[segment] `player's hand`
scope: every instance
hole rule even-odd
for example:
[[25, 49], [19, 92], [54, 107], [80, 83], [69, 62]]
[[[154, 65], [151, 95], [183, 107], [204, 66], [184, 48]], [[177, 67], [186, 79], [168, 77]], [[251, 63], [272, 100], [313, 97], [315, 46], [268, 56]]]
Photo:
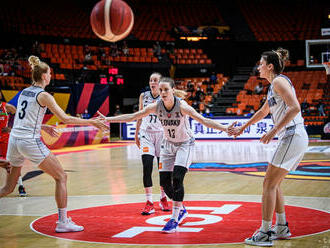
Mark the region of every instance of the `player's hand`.
[[97, 119], [91, 119], [92, 123], [91, 124], [93, 125], [104, 132], [110, 132], [110, 127], [105, 121], [95, 118]]
[[105, 117], [101, 112], [97, 111], [97, 113], [98, 115], [96, 119], [104, 121], [107, 121], [106, 115]]
[[242, 126], [238, 127], [230, 127], [228, 131], [228, 135], [230, 136], [234, 136], [234, 138], [235, 138], [243, 133], [244, 129], [243, 130]]
[[0, 159], [0, 167], [5, 169], [7, 172], [9, 174], [11, 170], [10, 162], [6, 160], [2, 159]]
[[2, 133], [10, 133], [11, 129], [10, 127], [3, 127], [1, 130]]
[[268, 144], [275, 136], [277, 131], [275, 130], [277, 129], [272, 128], [274, 129], [272, 129], [267, 133], [262, 136], [260, 140], [260, 142], [264, 144]]
[[59, 137], [60, 135], [60, 134], [57, 130], [55, 126], [47, 125], [42, 125], [42, 127], [41, 127], [43, 131], [44, 131], [48, 134], [53, 137]]
[[140, 142], [137, 132], [135, 135], [135, 142], [139, 149], [140, 149]]
[[233, 129], [234, 125], [236, 125], [237, 121], [234, 122], [230, 125], [227, 127], [226, 128], [224, 131], [225, 132], [230, 136], [230, 134], [229, 134], [232, 129]]

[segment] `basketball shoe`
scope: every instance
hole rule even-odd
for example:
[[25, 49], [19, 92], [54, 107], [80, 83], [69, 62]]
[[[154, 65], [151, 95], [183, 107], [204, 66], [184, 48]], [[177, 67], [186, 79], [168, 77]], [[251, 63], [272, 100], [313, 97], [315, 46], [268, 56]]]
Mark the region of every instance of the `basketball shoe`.
[[188, 213], [184, 206], [181, 207], [184, 207], [180, 210], [178, 218], [178, 224], [181, 224], [183, 220], [187, 217]]
[[18, 189], [19, 195], [20, 197], [24, 197], [28, 195], [27, 194], [23, 185], [19, 185]]
[[291, 234], [288, 226], [288, 222], [285, 223], [287, 224], [278, 224], [274, 225], [271, 229], [272, 235], [271, 233], [271, 238], [272, 240], [281, 239], [286, 239], [290, 238]]
[[178, 222], [175, 221], [175, 219], [170, 219], [163, 228], [162, 231], [163, 232], [168, 233], [172, 233], [176, 232], [178, 226]]
[[171, 210], [168, 203], [166, 196], [161, 199], [160, 200], [159, 205], [162, 211], [163, 211], [167, 212]]
[[257, 230], [253, 235], [252, 237], [245, 239], [245, 243], [249, 245], [262, 246], [271, 246], [273, 245], [273, 241], [271, 239], [271, 231], [266, 232], [260, 231], [262, 230]]
[[149, 214], [155, 213], [155, 211], [153, 203], [149, 201], [147, 201], [144, 208], [141, 213], [143, 215], [151, 215]]
[[66, 222], [59, 221], [55, 222], [57, 223], [55, 231], [59, 233], [70, 232], [79, 232], [84, 230], [84, 227], [76, 224], [70, 219], [72, 218], [68, 218]]

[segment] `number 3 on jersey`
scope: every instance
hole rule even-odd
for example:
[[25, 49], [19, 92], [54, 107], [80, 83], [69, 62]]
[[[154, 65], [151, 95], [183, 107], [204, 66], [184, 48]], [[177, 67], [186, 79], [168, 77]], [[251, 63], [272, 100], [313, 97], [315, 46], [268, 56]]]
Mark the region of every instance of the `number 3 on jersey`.
[[175, 138], [175, 129], [168, 129], [169, 137], [171, 138]]
[[25, 117], [26, 111], [25, 110], [27, 106], [28, 103], [25, 99], [21, 104], [22, 107], [20, 112], [17, 114], [19, 114], [19, 118], [22, 119]]

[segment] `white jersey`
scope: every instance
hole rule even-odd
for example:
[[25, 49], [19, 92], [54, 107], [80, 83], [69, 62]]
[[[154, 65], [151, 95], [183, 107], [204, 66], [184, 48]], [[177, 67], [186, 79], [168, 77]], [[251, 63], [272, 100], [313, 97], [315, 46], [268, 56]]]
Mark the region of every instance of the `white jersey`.
[[35, 86], [31, 86], [24, 89], [18, 99], [17, 108], [14, 121], [14, 124], [12, 129], [10, 135], [16, 138], [40, 138], [40, 134], [42, 122], [47, 108], [40, 105], [37, 100], [37, 96], [45, 90], [40, 87]]
[[192, 139], [193, 135], [189, 127], [189, 121], [188, 116], [184, 116], [181, 112], [180, 108], [181, 100], [174, 96], [174, 105], [170, 111], [166, 109], [162, 100], [157, 101], [157, 108], [156, 113], [163, 127], [165, 136], [166, 139], [171, 142], [178, 143], [185, 142]]
[[[162, 126], [159, 120], [155, 114], [151, 114], [143, 118], [141, 123], [140, 130], [146, 131], [149, 132], [162, 132], [163, 130]], [[144, 108], [150, 104], [154, 103], [155, 102], [160, 99], [160, 98], [159, 94], [158, 96], [154, 98], [151, 92], [152, 91], [145, 91], [143, 97], [143, 108]]]
[[[267, 97], [268, 104], [270, 109], [271, 116], [274, 123], [276, 125], [281, 121], [284, 115], [285, 115], [288, 108], [286, 104], [282, 98], [275, 92], [273, 88], [273, 84], [271, 84], [268, 90]], [[289, 127], [299, 124], [303, 124], [305, 122], [300, 111], [286, 126], [286, 128]], [[282, 77], [284, 78], [290, 83], [293, 94], [296, 98], [296, 94], [293, 86], [289, 78], [284, 75], [281, 74], [276, 77]]]

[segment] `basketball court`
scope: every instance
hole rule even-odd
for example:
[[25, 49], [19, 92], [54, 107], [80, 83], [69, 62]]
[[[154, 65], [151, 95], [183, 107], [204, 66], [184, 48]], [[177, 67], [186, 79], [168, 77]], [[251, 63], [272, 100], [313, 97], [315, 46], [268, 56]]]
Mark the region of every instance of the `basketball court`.
[[[251, 236], [260, 225], [262, 184], [267, 158], [271, 153], [275, 143], [264, 145], [254, 141], [197, 141], [192, 165], [185, 179], [185, 202], [189, 215], [180, 226], [179, 231], [173, 234], [164, 234], [159, 231], [170, 216], [170, 212], [162, 212], [158, 206], [159, 196], [159, 179], [155, 164], [153, 175], [154, 191], [153, 199], [156, 204], [156, 214], [144, 217], [140, 213], [145, 201], [142, 179], [142, 166], [138, 149], [132, 141], [122, 141], [104, 144], [59, 149], [54, 151], [68, 174], [69, 215], [77, 223], [85, 226], [85, 231], [77, 233], [55, 233], [55, 222], [57, 218], [57, 210], [54, 198], [54, 183], [51, 177], [42, 173], [27, 160], [23, 168], [24, 183], [29, 197], [23, 198], [17, 197], [17, 190], [8, 197], [0, 198], [0, 247], [6, 248], [19, 247], [176, 247], [250, 247], [242, 243], [245, 238]], [[329, 142], [310, 142], [310, 146], [297, 171], [288, 175], [282, 186], [285, 197], [287, 217], [293, 237], [289, 240], [275, 241], [273, 247], [330, 247], [330, 149]], [[0, 173], [1, 185], [5, 179], [5, 170]]]

